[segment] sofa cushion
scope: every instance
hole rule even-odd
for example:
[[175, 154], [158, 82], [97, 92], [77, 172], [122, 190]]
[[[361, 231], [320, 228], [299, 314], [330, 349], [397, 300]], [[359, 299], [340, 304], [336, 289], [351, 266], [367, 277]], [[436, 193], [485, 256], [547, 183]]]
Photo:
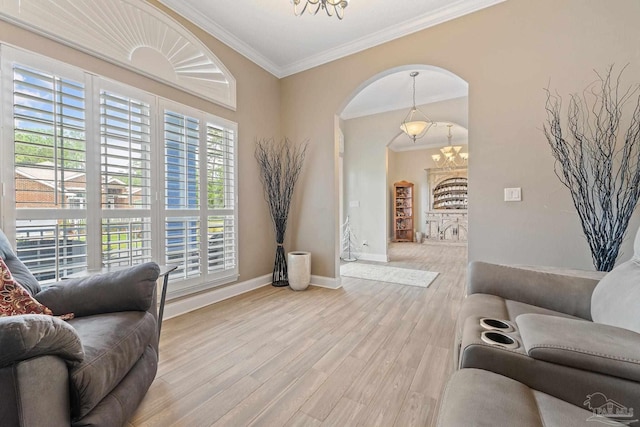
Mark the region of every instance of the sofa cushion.
[[156, 323], [152, 313], [139, 311], [104, 314], [78, 318], [69, 322], [76, 330], [82, 342], [85, 353], [84, 361], [70, 371], [71, 384], [72, 416], [76, 419], [83, 417], [88, 413], [121, 382], [142, 355], [146, 347], [156, 339]]
[[76, 331], [66, 322], [52, 316], [47, 316], [30, 314], [26, 315], [4, 317], [0, 318], [0, 367], [12, 365], [19, 361], [46, 355], [56, 355], [71, 365], [80, 362], [84, 356], [82, 345]]
[[148, 262], [123, 269], [101, 274], [94, 274], [83, 278], [65, 280], [45, 286], [36, 296], [39, 301], [47, 306], [56, 314], [60, 314], [73, 312], [78, 317], [114, 312], [130, 311], [137, 310], [144, 311], [150, 308], [155, 294], [156, 284], [160, 270], [157, 264], [153, 262]]
[[523, 343], [528, 355], [537, 359], [586, 370], [629, 379], [640, 382], [640, 334], [626, 329], [582, 320], [564, 319], [558, 317], [533, 314], [526, 314], [518, 317], [516, 321]]
[[[521, 383], [501, 375], [478, 369], [463, 369], [454, 373], [447, 384], [440, 406], [437, 426], [442, 427], [483, 426], [508, 426], [531, 427], [556, 426], [571, 427], [588, 425], [594, 414], [586, 409], [575, 406], [556, 398], [532, 389]], [[606, 419], [608, 425], [622, 426], [622, 424]]]
[[34, 299], [25, 288], [20, 285], [14, 278], [3, 260], [0, 258], [0, 316], [9, 316], [29, 314], [40, 314], [53, 315], [52, 311], [48, 308]]
[[640, 333], [640, 310], [638, 310], [638, 301], [640, 301], [640, 259], [636, 253], [632, 259], [617, 266], [600, 281], [593, 292], [591, 306], [591, 314], [594, 322], [601, 323], [628, 329]]
[[9, 241], [4, 233], [0, 229], [0, 256], [5, 262], [12, 274], [21, 285], [32, 295], [36, 295], [41, 289], [38, 281], [27, 268], [17, 257], [13, 251]]

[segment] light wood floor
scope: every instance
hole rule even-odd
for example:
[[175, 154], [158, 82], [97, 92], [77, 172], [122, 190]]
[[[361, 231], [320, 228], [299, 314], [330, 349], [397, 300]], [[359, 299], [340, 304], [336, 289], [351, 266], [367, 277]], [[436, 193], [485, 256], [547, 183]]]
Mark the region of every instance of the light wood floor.
[[429, 426], [434, 422], [441, 389], [451, 370], [451, 349], [454, 332], [454, 320], [463, 296], [466, 271], [466, 247], [401, 243], [390, 246], [390, 265], [436, 271], [441, 273], [428, 289], [343, 277], [343, 289], [334, 290], [312, 287], [302, 293], [269, 286], [167, 321], [163, 325], [158, 376], [130, 423], [134, 426], [327, 426]]

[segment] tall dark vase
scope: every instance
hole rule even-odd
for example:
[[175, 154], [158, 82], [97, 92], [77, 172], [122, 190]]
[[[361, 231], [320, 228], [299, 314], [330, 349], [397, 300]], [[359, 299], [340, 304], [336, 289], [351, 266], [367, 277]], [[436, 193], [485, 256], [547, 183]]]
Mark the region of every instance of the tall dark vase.
[[284, 248], [282, 242], [277, 244], [276, 254], [272, 276], [272, 286], [277, 287], [285, 287], [289, 285], [288, 279], [287, 264]]
[[264, 192], [275, 231], [275, 239], [277, 243], [276, 254], [272, 276], [272, 285], [276, 287], [284, 287], [289, 286], [287, 265], [287, 261], [283, 245], [287, 224], [287, 220], [294, 187], [300, 173], [305, 155], [307, 144], [295, 145], [285, 138], [282, 142], [276, 143], [272, 138], [256, 142], [255, 156], [260, 169], [260, 179], [263, 185]]

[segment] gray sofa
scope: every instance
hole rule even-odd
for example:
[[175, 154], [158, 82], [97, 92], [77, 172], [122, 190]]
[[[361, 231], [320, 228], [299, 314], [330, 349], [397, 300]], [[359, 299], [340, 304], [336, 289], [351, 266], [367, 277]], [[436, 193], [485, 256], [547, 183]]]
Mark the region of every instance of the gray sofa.
[[136, 409], [155, 377], [158, 357], [158, 337], [156, 311], [156, 283], [160, 270], [154, 262], [111, 273], [91, 276], [83, 279], [72, 279], [41, 287], [35, 278], [15, 255], [5, 235], [0, 231], [0, 255], [16, 280], [28, 290], [38, 301], [51, 309], [56, 315], [75, 313], [75, 318], [67, 322], [51, 316], [41, 315], [27, 315], [0, 317], [0, 391], [0, 425], [5, 426], [38, 427], [79, 426], [123, 426]]
[[[455, 366], [461, 370], [454, 374], [442, 404], [441, 425], [466, 425], [453, 415], [452, 407], [466, 408], [457, 415], [473, 417], [468, 408], [478, 408], [488, 402], [482, 395], [489, 394], [503, 410], [502, 402], [528, 406], [536, 414], [527, 425], [578, 425], [575, 416], [584, 424], [583, 411], [592, 408], [589, 396], [598, 396], [609, 400], [610, 407], [618, 405], [622, 408], [640, 408], [640, 233], [636, 236], [634, 257], [608, 273], [582, 272], [545, 268], [506, 266], [477, 262], [470, 263], [467, 295], [458, 317], [454, 352]], [[475, 414], [488, 419], [473, 425], [509, 425], [504, 418], [491, 418], [485, 410]], [[563, 423], [543, 421], [549, 419], [569, 418]], [[627, 414], [632, 422], [639, 417]]]

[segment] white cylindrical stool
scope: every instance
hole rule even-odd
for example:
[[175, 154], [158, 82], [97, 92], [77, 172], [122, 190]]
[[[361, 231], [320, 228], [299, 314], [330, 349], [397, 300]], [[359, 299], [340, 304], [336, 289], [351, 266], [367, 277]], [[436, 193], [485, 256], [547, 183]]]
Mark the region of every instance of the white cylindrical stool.
[[289, 285], [292, 289], [297, 291], [306, 289], [310, 285], [311, 271], [311, 252], [305, 252], [297, 251], [295, 252], [289, 252], [287, 261], [288, 265], [288, 275]]

